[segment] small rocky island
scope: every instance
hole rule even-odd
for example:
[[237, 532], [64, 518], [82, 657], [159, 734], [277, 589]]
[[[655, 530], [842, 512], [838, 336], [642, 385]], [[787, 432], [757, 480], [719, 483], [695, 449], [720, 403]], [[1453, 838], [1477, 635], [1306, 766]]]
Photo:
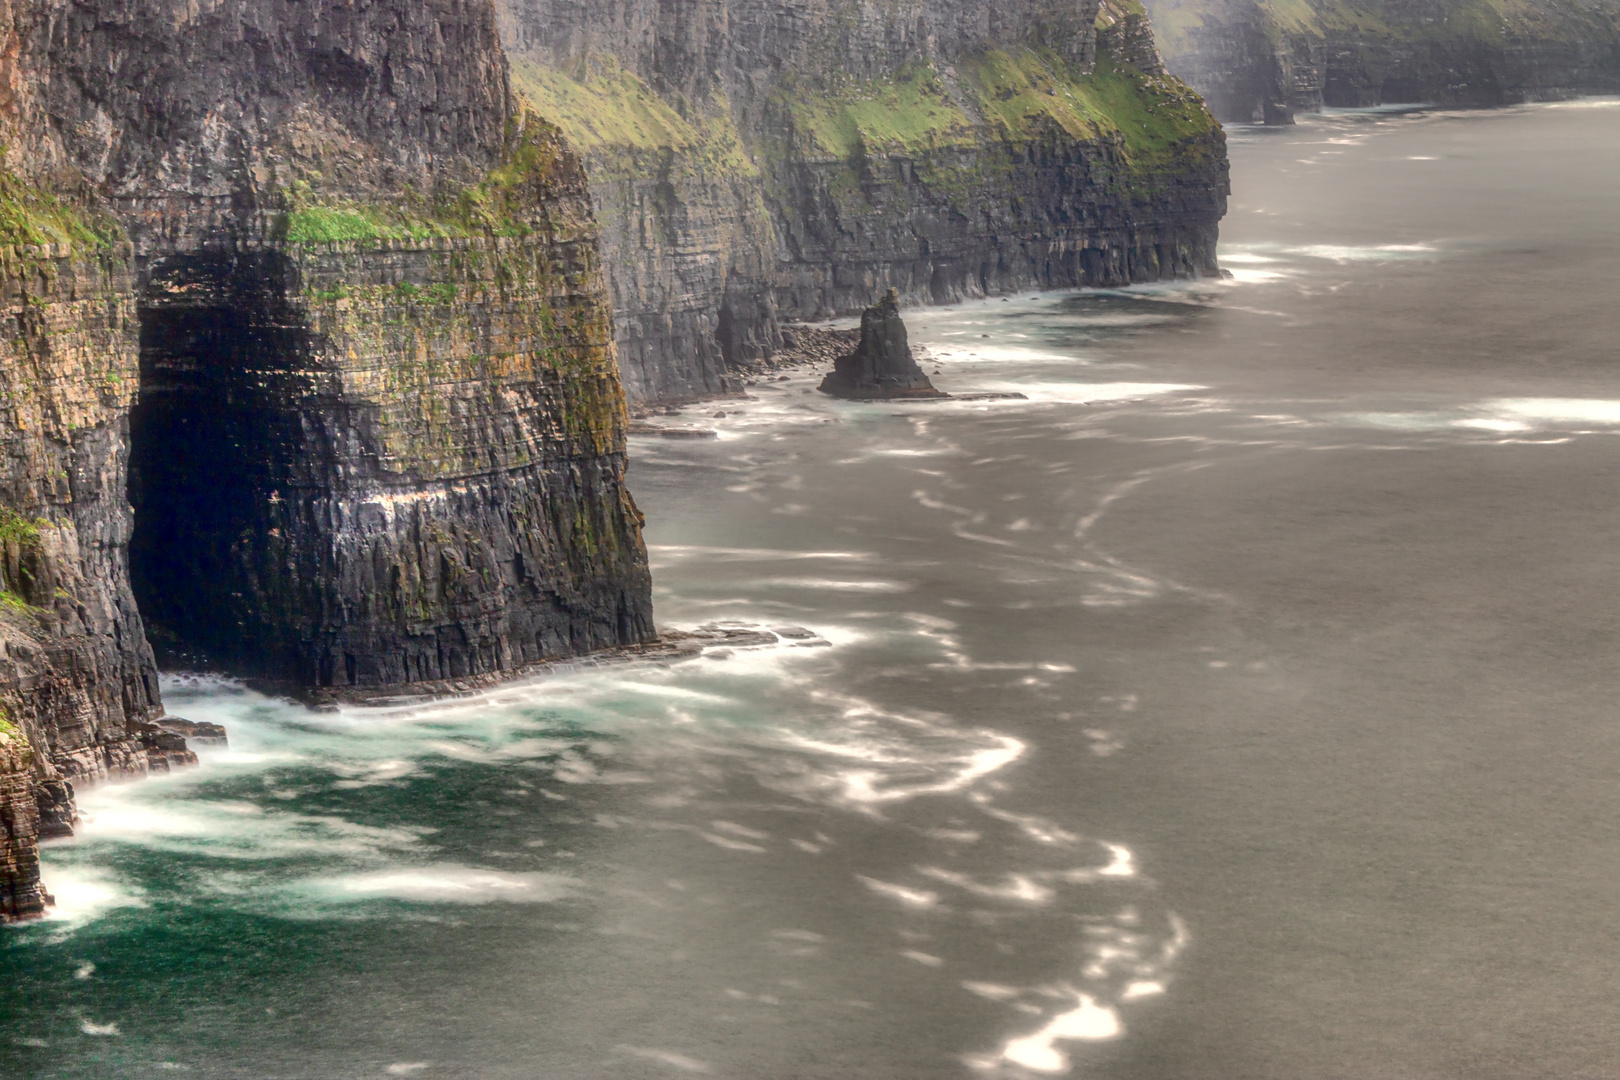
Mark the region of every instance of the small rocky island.
[[834, 369], [819, 386], [820, 392], [847, 399], [941, 398], [950, 396], [934, 388], [916, 361], [909, 346], [905, 324], [899, 312], [897, 291], [890, 289], [883, 298], [863, 312], [859, 344], [854, 351], [836, 359]]

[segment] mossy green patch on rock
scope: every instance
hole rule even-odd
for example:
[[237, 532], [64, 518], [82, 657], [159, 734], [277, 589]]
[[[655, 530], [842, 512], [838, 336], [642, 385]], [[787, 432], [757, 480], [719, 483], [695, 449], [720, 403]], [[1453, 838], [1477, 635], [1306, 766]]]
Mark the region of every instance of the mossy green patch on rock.
[[0, 708], [0, 771], [22, 772], [28, 769], [33, 763], [34, 753], [33, 748], [24, 731], [10, 721], [4, 710]]
[[112, 217], [29, 183], [9, 171], [0, 168], [0, 245], [27, 246], [62, 244], [77, 252], [96, 251], [124, 238], [123, 230]]
[[1100, 50], [1093, 71], [1084, 75], [1060, 55], [1045, 49], [1031, 48], [1015, 52], [992, 51], [963, 63], [982, 111], [1004, 138], [1029, 138], [1039, 126], [1053, 124], [1077, 140], [1119, 136], [1132, 167], [1154, 170], [1169, 164], [1181, 154], [1186, 143], [1215, 131], [1218, 126], [1197, 96], [1175, 79], [1148, 75]]
[[1174, 78], [1146, 74], [1101, 49], [1093, 70], [1085, 73], [1061, 54], [1038, 45], [961, 57], [946, 70], [933, 65], [913, 66], [888, 79], [851, 83], [817, 93], [793, 83], [784, 88], [779, 99], [809, 151], [844, 159], [885, 152], [921, 157], [936, 151], [976, 147], [982, 140], [1027, 141], [1054, 127], [1079, 141], [1119, 137], [1132, 167], [1155, 170], [1176, 161], [1188, 142], [1216, 131], [1217, 125], [1196, 95]]
[[512, 85], [522, 102], [560, 128], [576, 149], [591, 162], [597, 176], [645, 173], [644, 159], [655, 156], [661, 164], [685, 172], [703, 172], [716, 177], [755, 177], [758, 172], [731, 119], [729, 104], [721, 93], [701, 102], [685, 102], [679, 112], [612, 56], [587, 58], [570, 74], [517, 56], [511, 59]]
[[810, 152], [846, 158], [887, 148], [911, 153], [955, 147], [971, 147], [977, 143], [974, 117], [964, 108], [937, 66], [916, 64], [902, 69], [890, 78], [845, 83], [829, 89], [810, 86], [799, 80], [787, 80], [778, 95]]
[[275, 237], [295, 246], [338, 243], [368, 243], [387, 240], [428, 240], [438, 238], [492, 237], [523, 238], [533, 233], [534, 189], [549, 178], [564, 152], [557, 128], [529, 112], [513, 128], [502, 160], [477, 182], [453, 191], [426, 195], [409, 190], [391, 199], [363, 203], [344, 196], [329, 196], [308, 180], [293, 181], [284, 194], [289, 210]]
[[36, 546], [41, 540], [41, 527], [50, 527], [50, 522], [40, 518], [30, 518], [9, 507], [0, 506], [0, 544], [16, 543], [24, 547]]

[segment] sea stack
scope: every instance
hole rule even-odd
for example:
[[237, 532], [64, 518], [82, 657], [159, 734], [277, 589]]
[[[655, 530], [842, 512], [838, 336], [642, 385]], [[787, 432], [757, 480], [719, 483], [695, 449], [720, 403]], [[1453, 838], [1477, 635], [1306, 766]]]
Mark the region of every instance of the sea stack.
[[863, 311], [859, 344], [854, 351], [837, 359], [833, 370], [818, 387], [825, 394], [851, 399], [934, 398], [949, 396], [934, 388], [915, 360], [909, 347], [906, 328], [899, 312], [897, 292], [891, 288], [879, 302]]

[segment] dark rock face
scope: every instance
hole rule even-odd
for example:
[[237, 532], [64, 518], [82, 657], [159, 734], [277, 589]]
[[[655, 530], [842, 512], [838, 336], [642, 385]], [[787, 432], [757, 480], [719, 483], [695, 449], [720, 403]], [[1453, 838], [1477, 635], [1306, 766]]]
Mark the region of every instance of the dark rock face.
[[0, 730], [0, 921], [38, 916], [44, 912], [45, 900], [38, 875], [39, 810], [35, 800], [33, 777], [33, 751], [19, 730], [9, 726]]
[[[560, 123], [583, 148], [603, 235], [627, 393], [633, 403], [689, 400], [737, 391], [739, 370], [772, 358], [783, 346], [778, 322], [855, 314], [894, 289], [905, 304], [939, 303], [1026, 289], [1125, 283], [1215, 273], [1215, 241], [1228, 187], [1223, 137], [1195, 97], [1164, 74], [1146, 21], [1134, 4], [1094, 0], [910, 0], [875, 5], [848, 0], [696, 0], [690, 3], [496, 0], [517, 90]], [[1103, 91], [1134, 114], [1118, 124], [1069, 104]]]
[[[536, 660], [647, 640], [653, 633], [638, 519], [623, 487], [622, 402], [612, 373], [601, 301], [571, 293], [566, 277], [590, 272], [594, 255], [579, 238], [569, 247], [465, 241], [448, 250], [408, 244], [383, 254], [276, 252], [167, 260], [146, 291], [140, 402], [132, 414], [134, 533], [131, 555], [136, 596], [161, 645], [248, 672], [310, 686], [372, 686], [509, 671]], [[583, 323], [596, 340], [560, 341], [558, 329]], [[543, 362], [549, 353], [567, 364], [562, 371]], [[342, 290], [341, 302], [312, 299]], [[436, 287], [445, 300], [420, 299]]]
[[71, 831], [72, 787], [191, 763], [184, 729], [153, 724], [162, 714], [148, 627], [168, 649], [242, 671], [315, 686], [369, 686], [506, 672], [532, 661], [652, 638], [650, 585], [638, 514], [624, 485], [626, 419], [585, 172], [557, 130], [514, 107], [491, 7], [481, 0], [231, 0], [199, 6], [172, 0], [14, 0], [0, 14], [0, 307], [20, 330], [0, 346], [0, 705], [29, 752], [0, 765], [0, 916], [34, 913], [32, 837]]
[[948, 396], [934, 388], [913, 357], [895, 291], [891, 290], [879, 302], [863, 312], [859, 344], [854, 351], [840, 357], [819, 388], [822, 392], [839, 397], [855, 399], [934, 398]]
[[1158, 24], [1181, 28], [1163, 43], [1169, 69], [1202, 93], [1217, 117], [1227, 122], [1289, 124], [1295, 113], [1328, 106], [1361, 107], [1390, 103], [1498, 105], [1620, 91], [1620, 5], [1610, 0], [1515, 0], [1501, 5], [1469, 0], [1357, 0], [1346, 5], [1316, 2], [1284, 12], [1265, 0], [1147, 0]]

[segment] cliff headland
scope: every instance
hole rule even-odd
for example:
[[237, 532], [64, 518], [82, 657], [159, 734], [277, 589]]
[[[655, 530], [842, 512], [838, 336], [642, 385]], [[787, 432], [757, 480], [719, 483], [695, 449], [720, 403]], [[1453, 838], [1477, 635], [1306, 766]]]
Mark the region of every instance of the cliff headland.
[[151, 639], [180, 655], [299, 685], [361, 687], [508, 671], [535, 660], [652, 639], [650, 585], [638, 514], [624, 485], [626, 419], [585, 172], [558, 129], [516, 105], [490, 5], [471, 0], [355, 5], [334, 0], [232, 0], [200, 7], [166, 0], [75, 4], [21, 0], [0, 21], [6, 80], [0, 103], [0, 299], [12, 329], [0, 354], [0, 917], [37, 914], [41, 901], [33, 853], [38, 837], [72, 830], [72, 785], [140, 775], [187, 760], [180, 737], [152, 725], [163, 712]]
[[1225, 122], [1287, 124], [1300, 111], [1397, 103], [1500, 105], [1620, 91], [1620, 5], [1610, 0], [1435, 0], [1418, 4], [1402, 0], [1146, 0], [1169, 69], [1202, 93], [1215, 115]]
[[564, 130], [583, 156], [602, 231], [623, 379], [632, 403], [691, 400], [737, 391], [739, 369], [768, 360], [783, 346], [779, 323], [857, 314], [894, 288], [903, 304], [932, 304], [1027, 289], [1118, 284], [1215, 273], [1215, 238], [1228, 190], [1224, 136], [1198, 97], [1164, 71], [1139, 6], [1094, 0], [940, 0], [874, 5], [845, 0], [707, 1], [675, 5], [644, 0], [608, 5], [555, 0], [498, 0], [517, 93]]
[[1227, 189], [1224, 136], [1197, 96], [1164, 71], [1140, 8], [1069, 0], [857, 4], [850, 0], [603, 4], [547, 0], [125, 2], [17, 0], [0, 21], [0, 301], [15, 328], [0, 356], [0, 919], [40, 913], [37, 841], [73, 830], [73, 787], [192, 763], [181, 726], [162, 721], [158, 655], [328, 694], [487, 682], [546, 660], [655, 641], [641, 518], [625, 485], [626, 401], [681, 401], [737, 391], [741, 373], [815, 330], [785, 335], [778, 323], [856, 312], [893, 290], [900, 301], [937, 303], [1019, 289], [1134, 282], [1210, 273]]

